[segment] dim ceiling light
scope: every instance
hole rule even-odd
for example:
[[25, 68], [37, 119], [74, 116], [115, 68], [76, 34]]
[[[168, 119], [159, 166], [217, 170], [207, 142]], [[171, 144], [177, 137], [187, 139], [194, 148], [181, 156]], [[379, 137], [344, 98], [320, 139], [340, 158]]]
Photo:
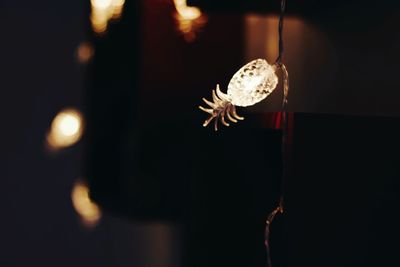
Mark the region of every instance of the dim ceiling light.
[[74, 185], [71, 194], [72, 203], [75, 210], [80, 217], [84, 225], [88, 227], [93, 227], [97, 225], [102, 216], [100, 208], [90, 199], [90, 193], [88, 185], [84, 182], [78, 180]]
[[47, 143], [50, 148], [54, 149], [58, 149], [70, 146], [78, 142], [81, 137], [83, 130], [83, 118], [82, 114], [78, 111], [74, 109], [65, 109], [56, 115], [52, 122], [50, 130], [47, 136]]

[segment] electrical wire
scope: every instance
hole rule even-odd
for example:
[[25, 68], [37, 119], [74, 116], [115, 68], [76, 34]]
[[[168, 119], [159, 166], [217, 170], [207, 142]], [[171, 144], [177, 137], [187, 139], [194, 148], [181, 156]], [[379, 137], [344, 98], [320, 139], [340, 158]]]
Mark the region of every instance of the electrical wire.
[[289, 89], [289, 78], [287, 70], [285, 66], [282, 62], [283, 53], [284, 51], [283, 36], [284, 14], [285, 14], [286, 2], [285, 0], [281, 0], [281, 5], [280, 12], [278, 29], [279, 41], [279, 53], [275, 63], [278, 69], [282, 72], [283, 82], [283, 97], [281, 113], [282, 147], [281, 146], [282, 164], [281, 191], [281, 195], [278, 206], [269, 214], [266, 220], [264, 235], [264, 241], [266, 249], [267, 257], [267, 261], [268, 267], [272, 267], [271, 255], [270, 246], [270, 226], [276, 216], [284, 211], [284, 190], [286, 178], [288, 174], [288, 157], [287, 148], [288, 130], [287, 107], [287, 100]]
[[284, 50], [283, 41], [283, 31], [284, 17], [286, 5], [286, 1], [285, 0], [281, 0], [280, 14], [279, 19], [278, 33], [279, 37], [279, 52], [278, 56], [276, 60], [276, 63], [281, 63]]

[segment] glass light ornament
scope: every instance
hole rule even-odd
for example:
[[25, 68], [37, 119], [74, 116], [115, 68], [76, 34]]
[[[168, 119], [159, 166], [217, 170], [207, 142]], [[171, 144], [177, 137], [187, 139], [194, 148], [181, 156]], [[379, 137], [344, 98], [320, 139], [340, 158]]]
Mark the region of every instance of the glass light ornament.
[[285, 66], [281, 63], [275, 63], [274, 65], [270, 65], [265, 59], [257, 59], [250, 62], [245, 65], [235, 73], [229, 83], [227, 93], [222, 93], [218, 84], [212, 92], [213, 103], [204, 98], [202, 99], [210, 108], [198, 107], [203, 111], [211, 115], [203, 124], [205, 128], [214, 118], [214, 128], [216, 132], [218, 129], [218, 121], [220, 120], [223, 125], [228, 126], [230, 124], [226, 121], [226, 117], [230, 121], [235, 123], [239, 120], [243, 120], [244, 118], [236, 114], [236, 106], [244, 107], [251, 106], [265, 99], [277, 87], [278, 79], [276, 73], [280, 68], [283, 72], [284, 80], [284, 100], [283, 105], [285, 105], [287, 96], [288, 86], [287, 72]]

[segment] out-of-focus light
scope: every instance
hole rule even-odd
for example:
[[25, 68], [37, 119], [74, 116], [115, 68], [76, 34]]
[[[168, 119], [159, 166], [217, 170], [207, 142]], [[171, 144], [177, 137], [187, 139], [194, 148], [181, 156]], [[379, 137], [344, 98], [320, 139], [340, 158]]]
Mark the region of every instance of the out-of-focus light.
[[121, 16], [125, 2], [125, 0], [113, 0], [113, 4], [112, 2], [113, 8], [113, 12], [112, 19], [117, 19]]
[[79, 141], [82, 135], [83, 129], [83, 118], [82, 114], [78, 111], [74, 109], [65, 109], [57, 114], [53, 121], [49, 132], [47, 136], [47, 145], [52, 149], [58, 149], [67, 147], [72, 145]]
[[116, 7], [121, 7], [125, 4], [125, 0], [113, 0], [112, 3], [113, 6]]
[[187, 6], [187, 0], [174, 0], [175, 7], [177, 12], [175, 16], [178, 31], [181, 33], [186, 41], [190, 42], [194, 41], [196, 37], [196, 33], [204, 26], [207, 21], [206, 16], [202, 14], [201, 10], [199, 8], [191, 6]]
[[94, 203], [90, 198], [90, 193], [88, 185], [82, 181], [78, 180], [74, 185], [71, 194], [72, 203], [75, 210], [81, 219], [83, 224], [88, 227], [92, 227], [96, 226], [101, 218], [102, 214], [100, 209], [97, 204]]
[[79, 63], [84, 64], [88, 63], [90, 61], [94, 54], [94, 49], [92, 45], [90, 43], [86, 42], [83, 42], [78, 46], [77, 51], [77, 58], [79, 62]]
[[120, 18], [122, 14], [123, 8], [126, 0], [91, 0], [91, 16], [90, 16], [92, 27], [95, 32], [99, 34], [106, 32], [108, 24], [111, 19], [115, 20]]
[[176, 9], [178, 13], [183, 19], [192, 20], [199, 18], [202, 14], [199, 8], [190, 6], [187, 6], [187, 1], [185, 0], [174, 0], [174, 2]]
[[113, 0], [92, 0], [90, 1], [93, 8], [98, 9], [108, 9], [112, 4]]

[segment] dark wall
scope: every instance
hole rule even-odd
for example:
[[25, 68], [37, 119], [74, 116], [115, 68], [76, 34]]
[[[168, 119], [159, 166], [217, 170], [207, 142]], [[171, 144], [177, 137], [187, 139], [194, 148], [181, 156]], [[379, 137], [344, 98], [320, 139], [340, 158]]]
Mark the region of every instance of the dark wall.
[[295, 119], [295, 126], [293, 144], [293, 169], [287, 185], [287, 228], [289, 239], [289, 266], [396, 266], [400, 264], [397, 252], [399, 247], [397, 241], [400, 236], [399, 226], [400, 218], [398, 213], [400, 200], [400, 161], [399, 157], [400, 145], [398, 137], [400, 133], [399, 119], [395, 118], [305, 114], [296, 114]]

